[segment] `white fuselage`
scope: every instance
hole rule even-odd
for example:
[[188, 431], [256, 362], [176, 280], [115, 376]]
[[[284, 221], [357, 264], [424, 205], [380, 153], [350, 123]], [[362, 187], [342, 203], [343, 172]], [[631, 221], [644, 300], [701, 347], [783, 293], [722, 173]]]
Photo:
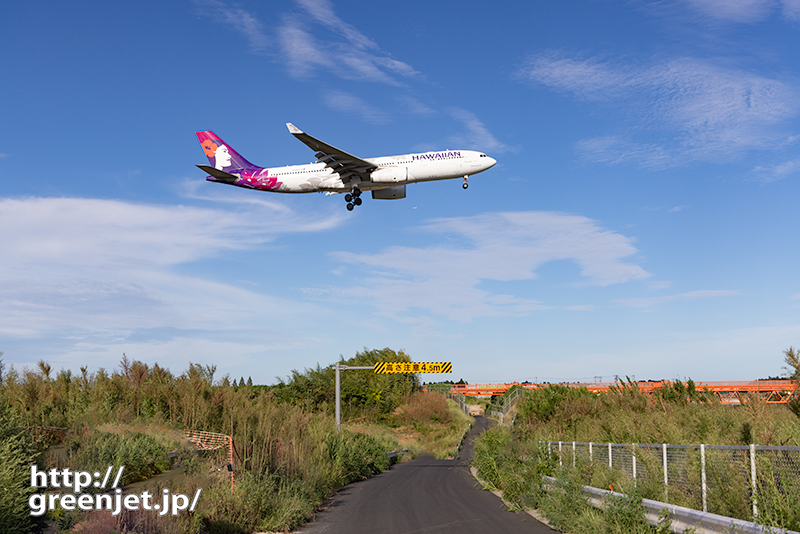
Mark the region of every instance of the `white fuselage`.
[[380, 190], [412, 183], [465, 177], [487, 170], [495, 164], [496, 160], [480, 152], [467, 150], [453, 150], [369, 158], [364, 159], [376, 168], [366, 180], [353, 175], [346, 183], [339, 174], [322, 163], [265, 168], [258, 172], [243, 174], [233, 185], [250, 188], [287, 193], [330, 192], [348, 192], [355, 186], [362, 190]]

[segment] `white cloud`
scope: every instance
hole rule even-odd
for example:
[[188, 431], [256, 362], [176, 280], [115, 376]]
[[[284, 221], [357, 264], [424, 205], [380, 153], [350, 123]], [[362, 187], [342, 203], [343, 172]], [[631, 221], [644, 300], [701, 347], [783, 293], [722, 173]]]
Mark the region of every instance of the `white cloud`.
[[753, 172], [760, 177], [760, 179], [766, 182], [774, 182], [795, 174], [800, 173], [800, 159], [796, 159], [779, 164], [767, 166], [759, 166], [753, 169]]
[[429, 106], [421, 102], [417, 99], [413, 97], [406, 95], [402, 95], [397, 99], [406, 106], [410, 112], [415, 114], [422, 115], [431, 115], [436, 114], [436, 111]]
[[[392, 58], [372, 40], [344, 21], [335, 14], [332, 3], [327, 0], [298, 0], [298, 4], [311, 18], [287, 15], [278, 29], [279, 41], [291, 75], [296, 76], [309, 76], [321, 68], [343, 79], [368, 81], [394, 85], [400, 85], [395, 76], [406, 78], [418, 77], [419, 73], [408, 64]], [[306, 29], [310, 22], [315, 22], [325, 28], [324, 32], [318, 26], [313, 33]]]
[[313, 36], [296, 24], [288, 23], [278, 28], [278, 39], [281, 45], [285, 59], [287, 63], [290, 75], [294, 77], [304, 77], [312, 74], [315, 69], [325, 64], [322, 52]]
[[76, 343], [98, 336], [106, 342], [140, 329], [168, 326], [180, 329], [200, 329], [216, 332], [244, 328], [255, 321], [264, 330], [270, 326], [257, 318], [272, 315], [286, 321], [302, 311], [312, 311], [306, 305], [259, 293], [258, 288], [244, 289], [235, 284], [237, 273], [231, 272], [209, 279], [185, 274], [179, 267], [239, 250], [250, 250], [273, 240], [282, 233], [325, 230], [339, 224], [341, 217], [299, 215], [287, 209], [273, 209], [269, 204], [246, 202], [229, 210], [182, 206], [137, 204], [113, 200], [73, 198], [0, 199], [0, 247], [4, 257], [0, 267], [0, 337], [12, 339], [58, 336]]
[[783, 0], [782, 3], [783, 10], [782, 13], [784, 18], [791, 21], [796, 22], [800, 22], [800, 0]]
[[783, 18], [795, 22], [800, 21], [800, 0], [685, 0], [689, 5], [699, 12], [711, 18], [728, 22], [741, 23], [756, 23], [765, 20], [774, 12], [780, 11]]
[[650, 307], [669, 302], [705, 299], [738, 295], [739, 290], [697, 290], [678, 294], [654, 297], [642, 298], [617, 299], [612, 301], [619, 305], [639, 308]]
[[779, 127], [800, 110], [800, 92], [792, 85], [782, 81], [692, 58], [682, 58], [646, 66], [631, 64], [601, 62], [597, 59], [579, 60], [566, 58], [560, 53], [551, 52], [533, 58], [517, 73], [522, 78], [556, 89], [570, 92], [583, 99], [602, 102], [624, 113], [634, 115], [637, 128], [657, 134], [661, 139], [659, 143], [631, 141], [612, 135], [583, 141], [578, 147], [585, 156], [599, 162], [610, 163], [636, 162], [646, 166], [661, 166], [681, 164], [693, 159], [719, 160], [739, 156], [746, 150], [779, 148], [785, 145], [787, 137]]
[[563, 52], [551, 51], [529, 59], [528, 64], [517, 72], [517, 76], [522, 79], [527, 79], [549, 87], [575, 93], [583, 98], [594, 100], [606, 100], [612, 97], [620, 95], [622, 90], [636, 84], [635, 72], [613, 66], [596, 58], [581, 60], [567, 57]]
[[452, 117], [462, 123], [466, 129], [465, 133], [451, 137], [450, 140], [453, 144], [488, 152], [500, 153], [510, 151], [509, 147], [498, 140], [471, 111], [459, 108], [452, 108], [448, 111]]
[[684, 0], [690, 5], [698, 11], [708, 16], [713, 18], [731, 22], [748, 23], [758, 22], [767, 18], [772, 10], [776, 8], [778, 3], [774, 0]]
[[227, 250], [240, 250], [273, 240], [279, 233], [318, 229], [337, 225], [342, 219], [338, 216], [307, 219], [271, 203], [244, 200], [242, 209], [235, 211], [177, 205], [150, 205], [111, 200], [79, 198], [0, 199], [0, 246], [6, 258], [0, 267], [0, 276], [12, 274], [22, 268], [35, 268], [57, 264], [60, 268], [86, 266], [120, 269], [135, 269], [143, 265], [173, 265], [189, 262]]
[[[643, 268], [622, 260], [637, 253], [631, 239], [598, 226], [593, 220], [580, 216], [546, 212], [517, 212], [513, 213], [492, 213], [471, 217], [436, 219], [421, 227], [424, 232], [448, 235], [448, 241], [462, 242], [461, 246], [435, 246], [423, 248], [391, 247], [375, 254], [335, 253], [334, 257], [342, 262], [363, 267], [367, 272], [365, 286], [342, 289], [307, 290], [328, 297], [349, 298], [356, 295], [363, 300], [371, 300], [383, 313], [394, 316], [415, 309], [427, 310], [462, 322], [483, 316], [526, 315], [532, 311], [550, 307], [536, 300], [487, 290], [480, 287], [482, 281], [515, 282], [536, 279], [536, 269], [545, 263], [560, 260], [571, 260], [578, 264], [581, 274], [595, 285], [605, 286], [650, 276]], [[578, 305], [578, 309], [589, 309], [584, 305]]]
[[195, 0], [195, 4], [201, 8], [201, 12], [212, 18], [218, 22], [226, 25], [243, 34], [247, 40], [253, 52], [265, 52], [269, 47], [269, 39], [264, 31], [261, 23], [251, 14], [243, 9], [230, 7], [218, 0]]
[[656, 169], [669, 167], [674, 164], [674, 157], [664, 147], [653, 144], [641, 144], [616, 136], [604, 136], [577, 142], [576, 148], [584, 159], [594, 162], [613, 165], [627, 163], [634, 163], [646, 168], [652, 168]]
[[325, 104], [330, 108], [337, 111], [345, 113], [358, 115], [367, 122], [374, 124], [384, 124], [390, 122], [390, 118], [384, 111], [369, 104], [360, 98], [348, 93], [340, 91], [329, 91], [324, 96]]

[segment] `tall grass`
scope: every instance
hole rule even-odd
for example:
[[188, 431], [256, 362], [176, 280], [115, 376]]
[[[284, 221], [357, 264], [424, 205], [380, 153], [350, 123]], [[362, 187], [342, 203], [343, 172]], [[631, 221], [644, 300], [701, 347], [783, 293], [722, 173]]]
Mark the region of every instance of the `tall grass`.
[[[477, 441], [472, 464], [476, 467], [478, 476], [491, 489], [502, 490], [504, 499], [511, 504], [513, 509], [537, 508], [558, 531], [569, 533], [600, 532], [613, 533], [639, 533], [656, 532], [644, 520], [641, 495], [635, 492], [623, 499], [610, 500], [605, 510], [598, 510], [589, 505], [582, 492], [587, 474], [580, 464], [576, 468], [559, 466], [540, 445], [513, 439], [510, 431], [505, 427], [498, 426], [484, 433]], [[544, 486], [543, 475], [557, 475], [558, 485], [554, 487]]]
[[[519, 404], [518, 426], [523, 433], [534, 427], [538, 433], [550, 440], [561, 441], [631, 443], [673, 443], [678, 444], [701, 443], [724, 445], [751, 444], [800, 446], [800, 420], [786, 405], [770, 405], [756, 395], [746, 398], [744, 404], [738, 407], [722, 405], [712, 397], [701, 394], [677, 393], [667, 389], [653, 401], [640, 392], [634, 385], [622, 385], [609, 393], [595, 394], [585, 389], [554, 385], [531, 391]], [[694, 390], [683, 385], [686, 391]]]
[[[154, 495], [164, 484], [174, 493], [193, 494], [198, 487], [204, 489], [195, 513], [163, 518], [151, 512], [124, 513], [114, 518], [100, 512], [84, 514], [55, 511], [52, 515], [62, 530], [78, 524], [84, 531], [153, 532], [244, 532], [290, 529], [306, 520], [316, 507], [340, 487], [390, 467], [386, 453], [401, 446], [388, 434], [363, 434], [346, 430], [336, 434], [333, 416], [333, 375], [331, 366], [294, 374], [290, 381], [274, 387], [237, 386], [227, 375], [215, 381], [216, 367], [193, 364], [179, 376], [155, 364], [151, 366], [123, 357], [118, 370], [74, 373], [66, 369], [56, 373], [43, 361], [35, 369], [9, 370], [0, 377], [0, 417], [13, 418], [11, 436], [27, 436], [23, 429], [29, 425], [70, 427], [72, 431], [61, 455], [47, 455], [49, 466], [37, 459], [40, 466], [103, 471], [110, 465], [125, 465], [124, 484], [148, 478], [171, 467], [165, 453], [176, 448], [180, 451], [173, 467], [180, 466], [183, 474], [169, 475], [168, 482], [151, 482]], [[362, 422], [391, 421], [394, 412], [418, 386], [415, 376], [385, 375], [364, 372], [343, 374], [344, 419], [360, 418]], [[226, 448], [195, 455], [179, 439], [181, 429], [205, 430], [233, 436], [235, 488], [231, 489]], [[430, 399], [415, 396], [404, 412], [413, 424], [427, 427], [456, 425], [443, 397], [430, 404]], [[18, 471], [0, 472], [0, 482], [7, 475], [19, 485], [29, 484], [29, 466], [38, 452], [35, 448], [22, 450], [10, 439], [7, 451], [0, 431], [0, 452], [4, 459], [19, 456]], [[375, 361], [410, 361], [406, 354], [384, 349], [364, 352], [342, 363], [367, 366]], [[0, 532], [15, 532], [3, 527], [7, 502], [30, 518], [25, 495], [31, 491], [22, 487], [15, 499], [0, 500]], [[17, 531], [26, 532], [21, 523], [16, 524]]]
[[[554, 517], [559, 517], [561, 508], [555, 506], [565, 493], [544, 499], [538, 480], [543, 473], [562, 478], [576, 477], [583, 484], [614, 489], [634, 497], [665, 501], [697, 509], [701, 507], [699, 452], [688, 451], [682, 478], [692, 481], [687, 485], [673, 483], [664, 488], [660, 456], [637, 449], [638, 477], [635, 481], [619, 470], [610, 470], [604, 462], [582, 463], [579, 459], [576, 469], [558, 466], [552, 459], [544, 458], [539, 441], [555, 441], [742, 445], [752, 443], [768, 445], [800, 445], [800, 421], [787, 406], [769, 405], [757, 396], [748, 397], [741, 407], [722, 406], [710, 396], [695, 390], [690, 382], [666, 390], [653, 401], [648, 399], [631, 384], [623, 384], [608, 393], [596, 395], [588, 391], [553, 385], [533, 392], [520, 402], [515, 436], [503, 435], [501, 430], [491, 431], [481, 438], [476, 449], [476, 465], [483, 479], [504, 491], [508, 498], [520, 505], [537, 505]], [[782, 456], [769, 461], [762, 454], [759, 458], [757, 495], [759, 514], [758, 521], [770, 526], [800, 529], [800, 483], [796, 475], [800, 469], [796, 461]], [[752, 521], [752, 502], [747, 457], [743, 452], [732, 465], [730, 451], [706, 450], [709, 512]], [[783, 462], [787, 469], [775, 470], [770, 462]], [[536, 459], [532, 465], [522, 458]]]

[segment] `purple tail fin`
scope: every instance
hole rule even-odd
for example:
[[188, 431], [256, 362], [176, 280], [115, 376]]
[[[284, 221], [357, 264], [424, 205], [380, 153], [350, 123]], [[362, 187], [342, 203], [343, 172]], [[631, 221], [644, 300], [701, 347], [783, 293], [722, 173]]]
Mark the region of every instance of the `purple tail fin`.
[[248, 161], [211, 131], [198, 131], [196, 134], [204, 151], [208, 158], [210, 165], [219, 170], [229, 172], [241, 169], [253, 168], [257, 167]]

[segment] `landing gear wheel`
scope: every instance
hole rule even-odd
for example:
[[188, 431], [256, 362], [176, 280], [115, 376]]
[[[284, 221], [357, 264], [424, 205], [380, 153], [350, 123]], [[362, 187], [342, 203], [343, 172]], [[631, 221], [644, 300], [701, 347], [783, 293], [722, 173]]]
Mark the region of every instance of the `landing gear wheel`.
[[344, 195], [346, 196], [344, 197], [346, 202], [351, 202], [353, 198], [351, 194], [347, 193], [349, 194]]
[[469, 184], [466, 182], [465, 181], [462, 185], [462, 188], [466, 190], [467, 189], [468, 189]]
[[353, 201], [353, 202], [356, 206], [360, 206], [362, 204], [362, 200], [360, 197], [356, 197]]
[[362, 192], [358, 187], [354, 187], [352, 190], [353, 197], [357, 198], [360, 197], [360, 196]]
[[346, 206], [348, 211], [352, 211], [354, 209], [354, 205], [351, 203], [347, 203], [347, 205]]

